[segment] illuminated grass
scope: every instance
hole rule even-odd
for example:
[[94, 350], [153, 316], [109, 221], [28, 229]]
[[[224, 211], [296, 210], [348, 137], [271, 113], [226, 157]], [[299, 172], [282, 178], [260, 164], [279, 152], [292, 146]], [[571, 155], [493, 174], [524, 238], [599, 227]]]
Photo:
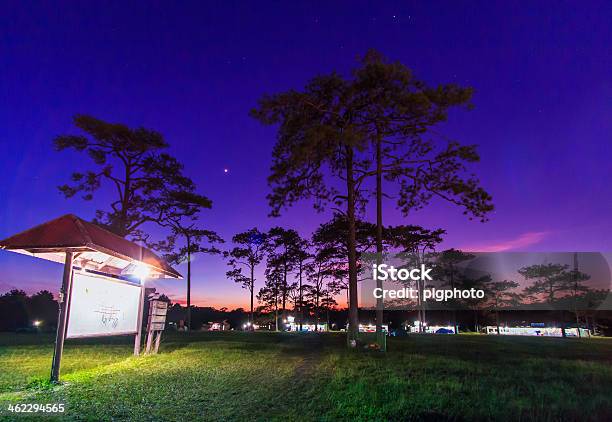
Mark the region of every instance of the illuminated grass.
[[334, 420], [475, 419], [516, 419], [539, 420], [572, 419], [609, 419], [612, 413], [612, 339], [591, 340], [471, 336], [417, 336], [389, 340], [388, 354], [346, 351], [343, 335], [302, 335], [263, 333], [194, 333], [166, 335], [160, 355], [137, 358], [131, 357], [132, 345], [128, 338], [67, 342], [62, 369], [63, 386], [50, 387], [41, 381], [49, 376], [53, 337], [0, 335], [0, 405], [3, 412], [8, 403], [66, 403], [66, 417], [78, 419], [118, 420]]

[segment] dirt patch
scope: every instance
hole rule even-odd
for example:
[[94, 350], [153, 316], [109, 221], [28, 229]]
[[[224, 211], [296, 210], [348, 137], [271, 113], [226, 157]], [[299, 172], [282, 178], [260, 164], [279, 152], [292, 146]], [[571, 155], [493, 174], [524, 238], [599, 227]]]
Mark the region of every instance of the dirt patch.
[[313, 375], [315, 368], [322, 359], [323, 343], [321, 337], [317, 334], [305, 334], [306, 338], [300, 339], [300, 346], [302, 358], [301, 362], [295, 367], [294, 373], [294, 377], [299, 380], [303, 380]]

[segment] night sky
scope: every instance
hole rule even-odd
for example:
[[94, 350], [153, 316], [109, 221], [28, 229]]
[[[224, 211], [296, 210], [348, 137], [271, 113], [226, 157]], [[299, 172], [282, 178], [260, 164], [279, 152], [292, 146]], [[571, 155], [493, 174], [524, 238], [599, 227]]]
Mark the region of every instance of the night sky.
[[[277, 224], [295, 228], [305, 236], [331, 214], [316, 214], [307, 203], [301, 203], [277, 219], [267, 218], [266, 183], [276, 129], [262, 126], [247, 115], [261, 95], [301, 87], [314, 75], [335, 70], [346, 74], [355, 64], [355, 58], [372, 47], [412, 68], [417, 77], [431, 83], [455, 82], [475, 87], [474, 110], [454, 112], [440, 131], [462, 142], [479, 144], [482, 161], [473, 168], [493, 197], [496, 209], [487, 224], [467, 220], [458, 209], [439, 202], [405, 219], [393, 210], [393, 201], [385, 202], [387, 224], [417, 224], [449, 231], [443, 246], [485, 251], [609, 251], [612, 234], [612, 134], [612, 2], [385, 2], [384, 6], [374, 2], [270, 2], [103, 2], [41, 2], [4, 1], [0, 15], [0, 239], [68, 212], [90, 219], [96, 209], [109, 203], [106, 189], [91, 202], [64, 199], [55, 187], [66, 182], [71, 172], [88, 168], [79, 153], [53, 151], [52, 139], [59, 134], [76, 133], [71, 117], [78, 113], [160, 131], [201, 191], [213, 200], [213, 209], [202, 214], [202, 224], [229, 239], [234, 233], [256, 226], [263, 230]], [[248, 292], [225, 278], [226, 266], [221, 258], [198, 256], [194, 265], [194, 303], [205, 306], [245, 306]], [[0, 293], [15, 287], [31, 292], [44, 288], [57, 292], [60, 286], [61, 265], [0, 251]], [[155, 284], [175, 301], [184, 300], [184, 281], [163, 281]]]

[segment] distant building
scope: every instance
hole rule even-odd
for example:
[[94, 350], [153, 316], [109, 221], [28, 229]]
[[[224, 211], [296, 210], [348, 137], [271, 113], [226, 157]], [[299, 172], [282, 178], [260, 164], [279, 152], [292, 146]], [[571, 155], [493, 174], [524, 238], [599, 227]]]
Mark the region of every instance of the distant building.
[[[423, 331], [424, 333], [435, 334], [455, 334], [455, 326], [449, 326], [425, 325]], [[418, 324], [414, 326], [408, 326], [410, 333], [417, 333], [421, 332], [419, 329]]]
[[[359, 324], [359, 332], [374, 333], [376, 332], [376, 325], [370, 324]], [[388, 333], [388, 325], [384, 324], [382, 326], [382, 331], [386, 333]]]
[[[502, 335], [536, 336], [555, 337], [562, 337], [563, 335], [562, 329], [557, 327], [549, 327], [533, 326], [533, 323], [532, 326], [526, 327], [507, 327], [499, 326], [499, 334]], [[590, 337], [591, 335], [590, 331], [583, 328], [579, 328], [580, 332], [578, 334], [578, 328], [566, 328], [565, 333], [566, 337], [577, 337], [580, 333], [580, 337]], [[491, 334], [496, 335], [498, 334], [496, 326], [487, 326], [483, 328], [486, 334]]]
[[293, 331], [312, 332], [317, 331], [321, 332], [328, 331], [328, 326], [326, 323], [315, 326], [315, 324], [305, 323], [303, 322], [300, 328], [300, 323], [295, 323], [295, 317], [289, 315], [286, 320], [283, 321], [288, 332], [289, 331]]
[[229, 331], [230, 329], [230, 325], [228, 321], [226, 320], [222, 320], [224, 321], [208, 322], [204, 324], [203, 323], [201, 330], [204, 331]]

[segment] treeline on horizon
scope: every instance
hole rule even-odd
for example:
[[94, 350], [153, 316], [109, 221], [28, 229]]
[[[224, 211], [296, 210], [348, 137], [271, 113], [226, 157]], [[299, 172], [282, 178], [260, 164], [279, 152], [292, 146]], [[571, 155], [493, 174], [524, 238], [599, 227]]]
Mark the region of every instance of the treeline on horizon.
[[[0, 332], [22, 332], [26, 333], [43, 332], [51, 333], [57, 329], [58, 305], [51, 292], [45, 290], [29, 295], [20, 290], [14, 289], [0, 296]], [[452, 316], [456, 317], [455, 322], [462, 331], [479, 331], [480, 327], [499, 323], [500, 315], [504, 325], [510, 326], [523, 324], [528, 321], [565, 326], [573, 325], [573, 313], [568, 311], [521, 310], [510, 312], [502, 310], [478, 309], [476, 310], [459, 310], [453, 315], [447, 311], [429, 310], [427, 318], [429, 325], [453, 325]], [[245, 323], [250, 320], [250, 313], [242, 308], [233, 309], [192, 306], [192, 330], [200, 330], [214, 322], [227, 322], [232, 330], [244, 330]], [[410, 310], [385, 310], [385, 320], [390, 330], [394, 331], [413, 324], [414, 320], [419, 318], [418, 309]], [[612, 335], [612, 311], [589, 313], [590, 319], [589, 328], [600, 334]], [[340, 309], [331, 309], [321, 316], [319, 323], [325, 323], [332, 330], [341, 330], [346, 328], [348, 309], [344, 308]], [[167, 317], [168, 329], [176, 329], [184, 323], [187, 308], [177, 303], [172, 303], [168, 297], [162, 295], [157, 298], [168, 302], [170, 306]], [[255, 313], [254, 322], [263, 329], [273, 330], [275, 326], [274, 313], [262, 311], [260, 307]], [[359, 313], [360, 321], [365, 324], [373, 324], [375, 317], [375, 310], [360, 309]], [[145, 328], [147, 321], [147, 313], [145, 308], [142, 324]], [[315, 319], [309, 318], [303, 322], [313, 324]], [[152, 293], [150, 288], [147, 293]]]
[[[13, 289], [0, 295], [0, 332], [50, 332], [56, 330], [58, 315], [58, 302], [50, 291], [44, 290], [28, 295], [24, 290]], [[234, 309], [192, 306], [192, 329], [199, 330], [207, 323], [227, 321], [232, 329], [242, 329], [245, 323], [251, 319], [248, 311], [240, 307]], [[186, 307], [178, 303], [173, 303], [167, 296], [154, 294], [154, 297], [158, 300], [166, 301], [169, 305], [167, 317], [167, 323], [176, 329], [185, 324]], [[347, 309], [332, 309], [327, 315], [327, 321], [332, 321], [338, 327], [345, 327]], [[273, 315], [258, 308], [255, 317], [255, 323], [270, 328], [273, 324]], [[148, 315], [148, 300], [144, 308], [142, 324], [146, 326]], [[155, 293], [155, 289], [146, 288], [147, 297]]]

